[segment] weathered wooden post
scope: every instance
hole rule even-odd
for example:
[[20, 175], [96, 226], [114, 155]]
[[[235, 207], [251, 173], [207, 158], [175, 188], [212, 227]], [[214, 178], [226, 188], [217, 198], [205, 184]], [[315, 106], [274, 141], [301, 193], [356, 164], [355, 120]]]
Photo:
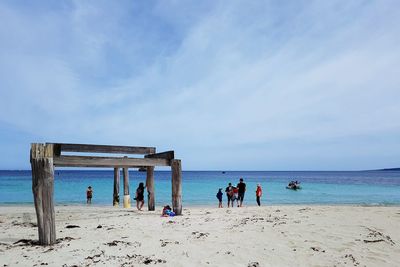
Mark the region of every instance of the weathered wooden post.
[[148, 195], [148, 210], [150, 211], [154, 211], [155, 209], [155, 199], [154, 192], [155, 194], [154, 185], [154, 166], [148, 166], [147, 169], [146, 184]]
[[123, 169], [124, 185], [124, 198], [123, 202], [124, 208], [130, 208], [131, 206], [130, 196], [129, 189], [129, 174], [128, 167], [124, 167]]
[[182, 214], [182, 198], [181, 194], [182, 188], [182, 184], [181, 186], [182, 180], [181, 161], [176, 159], [172, 159], [171, 161], [172, 181], [172, 202], [173, 210], [177, 216]]
[[113, 196], [113, 206], [118, 207], [119, 205], [120, 200], [119, 199], [119, 194], [120, 176], [120, 169], [116, 167], [115, 169], [114, 167], [114, 179]]
[[47, 144], [33, 143], [31, 146], [31, 153], [30, 157], [32, 172], [32, 188], [37, 219], [39, 239], [39, 244], [44, 245], [53, 245], [56, 241], [55, 217], [53, 196], [54, 194], [54, 177], [53, 154], [53, 144]]

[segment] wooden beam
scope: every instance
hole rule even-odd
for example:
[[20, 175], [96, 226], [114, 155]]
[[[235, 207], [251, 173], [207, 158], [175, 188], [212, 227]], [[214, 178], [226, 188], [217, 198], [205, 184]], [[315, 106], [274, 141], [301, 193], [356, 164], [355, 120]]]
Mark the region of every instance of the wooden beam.
[[49, 144], [31, 144], [31, 157], [32, 179], [32, 189], [37, 219], [39, 239], [39, 244], [44, 245], [51, 245], [55, 244], [56, 240], [55, 215], [54, 208], [54, 202], [53, 198], [54, 194], [54, 170], [52, 154], [53, 156], [53, 145]]
[[126, 146], [101, 145], [87, 144], [80, 144], [58, 143], [54, 143], [55, 146], [60, 148], [60, 152], [72, 152], [95, 153], [100, 153], [123, 154], [152, 154], [156, 152], [156, 147], [148, 147]]
[[174, 151], [167, 151], [165, 152], [157, 153], [145, 155], [145, 158], [161, 158], [169, 160], [174, 159]]
[[148, 210], [150, 211], [154, 211], [155, 209], [155, 199], [154, 180], [154, 168], [153, 166], [149, 166], [147, 167], [146, 184], [148, 195]]
[[128, 167], [151, 166], [170, 166], [170, 161], [166, 159], [152, 158], [138, 158], [106, 157], [80, 156], [55, 156], [54, 159], [54, 165], [58, 167]]
[[114, 206], [118, 207], [119, 205], [120, 200], [119, 199], [119, 193], [120, 175], [120, 169], [118, 168], [114, 168], [114, 178], [113, 195], [113, 206]]
[[181, 161], [176, 159], [172, 159], [174, 160], [171, 160], [172, 182], [172, 202], [173, 210], [177, 216], [182, 214], [182, 176], [181, 165]]

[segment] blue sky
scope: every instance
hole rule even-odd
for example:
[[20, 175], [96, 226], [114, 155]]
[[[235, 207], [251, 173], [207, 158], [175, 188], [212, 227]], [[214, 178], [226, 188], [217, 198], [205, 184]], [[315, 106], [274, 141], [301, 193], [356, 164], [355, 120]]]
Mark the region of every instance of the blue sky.
[[33, 1], [0, 1], [0, 169], [28, 169], [30, 142], [57, 142], [155, 146], [160, 151], [174, 149], [177, 157], [183, 159], [183, 169], [191, 170], [358, 170], [400, 166], [400, 1], [378, 1]]

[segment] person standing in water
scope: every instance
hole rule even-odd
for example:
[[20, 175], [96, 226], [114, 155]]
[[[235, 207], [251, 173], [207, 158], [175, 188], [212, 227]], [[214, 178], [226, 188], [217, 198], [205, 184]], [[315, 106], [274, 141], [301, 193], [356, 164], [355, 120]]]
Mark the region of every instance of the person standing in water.
[[138, 187], [136, 191], [136, 197], [135, 197], [137, 208], [140, 212], [141, 211], [144, 204], [144, 192], [145, 186], [144, 188], [144, 183], [140, 182]]
[[260, 184], [257, 184], [256, 193], [256, 200], [259, 207], [261, 205], [260, 200], [260, 199], [262, 195], [262, 189]]
[[87, 200], [87, 204], [91, 204], [92, 197], [93, 195], [93, 191], [91, 186], [88, 186], [87, 191], [86, 189]]

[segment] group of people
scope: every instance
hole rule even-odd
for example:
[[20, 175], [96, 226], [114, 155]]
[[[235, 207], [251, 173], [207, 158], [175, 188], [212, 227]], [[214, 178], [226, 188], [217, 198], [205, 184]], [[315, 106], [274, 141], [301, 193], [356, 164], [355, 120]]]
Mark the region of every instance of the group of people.
[[[143, 182], [140, 182], [136, 190], [136, 192], [134, 200], [136, 200], [136, 203], [137, 209], [141, 211], [143, 207], [144, 203], [144, 191], [145, 187]], [[91, 204], [91, 202], [93, 195], [93, 190], [91, 186], [88, 186], [87, 191], [86, 189], [87, 204]]]
[[[225, 190], [227, 198], [227, 204], [228, 208], [234, 206], [236, 200], [237, 207], [242, 207], [245, 194], [246, 190], [246, 185], [244, 182], [243, 178], [240, 178], [238, 183], [236, 187], [229, 183]], [[137, 209], [141, 211], [144, 205], [144, 193], [145, 187], [143, 182], [140, 182], [137, 188], [134, 200], [136, 200], [136, 205]], [[256, 201], [259, 207], [261, 204], [260, 200], [262, 195], [262, 189], [260, 184], [257, 184], [256, 191], [255, 190], [256, 196]], [[87, 200], [87, 204], [91, 204], [91, 202], [93, 195], [93, 190], [91, 186], [89, 186], [86, 191]], [[219, 201], [219, 208], [223, 208], [222, 201], [223, 195], [222, 188], [219, 188], [216, 196]], [[164, 215], [164, 210], [163, 213]]]
[[[243, 178], [240, 178], [238, 183], [236, 187], [232, 186], [232, 183], [229, 183], [225, 190], [225, 191], [227, 198], [227, 204], [228, 208], [230, 207], [234, 207], [235, 201], [236, 201], [237, 208], [238, 207], [242, 207], [245, 194], [246, 190], [246, 185], [243, 180]], [[262, 189], [260, 184], [257, 184], [256, 191], [256, 201], [259, 207], [261, 204]], [[219, 208], [223, 207], [222, 203], [222, 199], [223, 195], [222, 188], [219, 188], [219, 189], [216, 196], [219, 201]]]

